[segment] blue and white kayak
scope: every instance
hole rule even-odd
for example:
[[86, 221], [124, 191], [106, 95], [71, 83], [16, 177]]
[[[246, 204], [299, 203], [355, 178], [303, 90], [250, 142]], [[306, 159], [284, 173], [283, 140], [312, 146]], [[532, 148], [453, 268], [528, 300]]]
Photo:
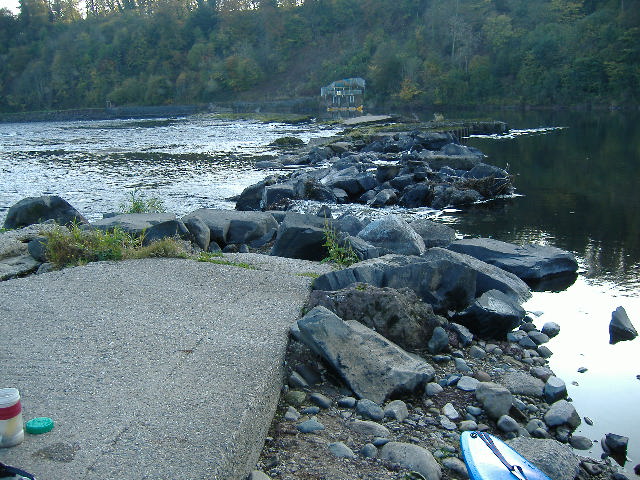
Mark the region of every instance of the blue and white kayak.
[[487, 433], [475, 431], [471, 432], [467, 431], [461, 434], [460, 441], [462, 455], [471, 480], [551, 480], [548, 476], [529, 462], [520, 454], [497, 437]]

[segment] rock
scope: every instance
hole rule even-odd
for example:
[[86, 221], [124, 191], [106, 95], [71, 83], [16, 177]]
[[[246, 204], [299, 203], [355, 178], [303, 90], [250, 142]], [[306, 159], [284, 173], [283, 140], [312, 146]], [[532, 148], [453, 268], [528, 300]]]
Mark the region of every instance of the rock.
[[431, 205], [434, 198], [434, 191], [432, 186], [427, 183], [420, 183], [406, 187], [397, 204], [405, 208], [417, 208]]
[[182, 217], [182, 221], [186, 224], [197, 218], [206, 224], [210, 231], [210, 241], [214, 241], [222, 246], [229, 244], [247, 244], [252, 247], [260, 247], [271, 241], [275, 236], [278, 229], [278, 223], [270, 213], [264, 212], [241, 212], [232, 210], [202, 208]]
[[610, 340], [610, 344], [614, 344], [620, 341], [633, 340], [638, 334], [631, 322], [624, 308], [620, 306], [612, 314], [612, 318], [609, 326]]
[[43, 224], [33, 224], [22, 228], [0, 232], [0, 259], [24, 256], [30, 253], [29, 244], [35, 240], [41, 239], [43, 234], [59, 228], [56, 224], [51, 221], [49, 223]]
[[400, 217], [396, 215], [387, 215], [368, 224], [358, 235], [358, 237], [379, 248], [382, 254], [394, 253], [404, 255], [422, 255], [425, 251], [424, 241], [409, 224]]
[[459, 427], [460, 431], [474, 431], [478, 429], [478, 424], [473, 420], [465, 420], [461, 422], [460, 423]]
[[553, 353], [549, 348], [543, 345], [539, 346], [538, 346], [536, 350], [541, 357], [546, 359], [551, 357]]
[[189, 239], [190, 236], [189, 231], [182, 221], [174, 219], [156, 224], [144, 231], [143, 244], [145, 246], [165, 238], [176, 238]]
[[195, 243], [204, 251], [208, 250], [211, 240], [211, 232], [208, 226], [203, 220], [197, 217], [192, 217], [182, 220], [191, 235]]
[[479, 380], [475, 378], [467, 376], [462, 376], [456, 385], [458, 389], [469, 392], [475, 391], [479, 384]]
[[563, 425], [567, 425], [574, 429], [581, 423], [580, 417], [572, 404], [565, 400], [559, 400], [551, 405], [551, 406], [544, 416], [544, 422], [550, 427], [555, 427]]
[[347, 446], [342, 442], [336, 442], [328, 444], [329, 451], [336, 457], [341, 458], [355, 458], [356, 456], [354, 452]]
[[422, 238], [426, 248], [439, 247], [445, 247], [451, 244], [456, 239], [456, 233], [454, 229], [446, 225], [423, 218], [424, 219], [417, 219], [410, 223], [410, 227], [418, 233]]
[[518, 431], [519, 427], [517, 421], [508, 415], [502, 415], [497, 422], [497, 426], [501, 431], [506, 433]]
[[446, 350], [449, 345], [449, 338], [447, 333], [445, 329], [440, 326], [434, 328], [432, 336], [427, 345], [428, 349], [431, 354], [436, 354]]
[[448, 418], [451, 420], [455, 421], [459, 419], [460, 418], [460, 414], [459, 413], [455, 408], [452, 403], [446, 403], [442, 409], [442, 413]]
[[141, 235], [152, 227], [159, 224], [176, 220], [175, 214], [170, 213], [136, 213], [132, 214], [121, 214], [99, 220], [92, 222], [91, 227], [106, 231], [111, 231], [117, 227], [130, 234], [135, 235]]
[[467, 346], [471, 344], [474, 338], [473, 334], [472, 334], [468, 328], [462, 325], [458, 324], [454, 322], [449, 322], [449, 328], [456, 333], [459, 342], [462, 347]]
[[593, 442], [588, 438], [583, 436], [574, 435], [570, 438], [569, 442], [572, 447], [579, 450], [589, 450], [593, 446]]
[[529, 461], [542, 470], [553, 480], [563, 480], [574, 479], [578, 473], [580, 461], [578, 457], [574, 454], [569, 446], [560, 443], [552, 439], [537, 439], [518, 437], [508, 441], [506, 443], [516, 450]]
[[353, 397], [342, 397], [337, 401], [337, 405], [342, 408], [355, 408], [355, 407], [357, 403], [357, 399]]
[[601, 442], [601, 446], [605, 452], [614, 455], [618, 455], [622, 458], [625, 458], [627, 451], [629, 438], [627, 437], [611, 433], [607, 433], [603, 438]]
[[349, 426], [351, 430], [362, 435], [373, 437], [380, 437], [384, 438], [388, 437], [390, 433], [388, 429], [382, 425], [376, 422], [359, 420], [354, 420]]
[[523, 395], [534, 397], [542, 397], [545, 384], [539, 379], [519, 370], [505, 372], [500, 379], [500, 383], [506, 387], [512, 394]]
[[464, 373], [470, 373], [471, 369], [463, 358], [454, 358], [454, 360], [455, 366], [457, 371]]
[[270, 255], [283, 257], [320, 261], [328, 256], [328, 250], [324, 245], [326, 241], [325, 228], [325, 220], [316, 216], [299, 214], [288, 211], [278, 229], [275, 242], [271, 250]]
[[302, 433], [312, 433], [318, 431], [324, 430], [326, 428], [321, 423], [316, 420], [312, 418], [299, 424], [295, 428]]
[[361, 448], [360, 453], [363, 457], [368, 458], [374, 458], [377, 456], [378, 452], [376, 446], [371, 443], [367, 443]]
[[394, 189], [383, 189], [375, 195], [375, 196], [369, 203], [370, 206], [376, 208], [395, 204], [397, 201], [397, 195]]
[[384, 411], [379, 405], [372, 401], [367, 399], [362, 399], [357, 402], [356, 407], [356, 413], [365, 418], [370, 420], [379, 421], [383, 419], [385, 415]]
[[548, 342], [549, 341], [549, 337], [545, 334], [539, 331], [535, 330], [534, 331], [528, 332], [528, 336], [535, 344], [536, 345], [540, 345]]
[[315, 289], [329, 291], [339, 290], [359, 282], [364, 282], [378, 287], [411, 288], [424, 301], [432, 305], [435, 311], [461, 310], [471, 303], [476, 296], [495, 288], [520, 301], [526, 300], [531, 295], [528, 286], [516, 277], [495, 267], [470, 257], [434, 246], [421, 256], [386, 255], [377, 259], [361, 262], [349, 268], [324, 274], [317, 278], [313, 285]]
[[393, 400], [385, 406], [384, 410], [384, 414], [386, 418], [391, 418], [399, 422], [403, 421], [407, 418], [409, 414], [406, 403], [401, 400]]
[[247, 480], [272, 480], [269, 476], [264, 473], [260, 471], [255, 470], [250, 473], [250, 474]]
[[453, 319], [457, 322], [469, 328], [470, 331], [482, 338], [505, 338], [507, 333], [515, 328], [526, 314], [523, 308], [512, 298], [500, 291], [496, 290], [490, 290], [474, 301], [467, 309], [454, 315]]
[[431, 365], [407, 353], [399, 347], [374, 331], [355, 321], [344, 321], [325, 308], [320, 306], [314, 308], [297, 322], [300, 339], [314, 351], [322, 356], [338, 373], [360, 398], [367, 398], [377, 403], [381, 403], [392, 394], [415, 391], [433, 378], [435, 372]]
[[574, 256], [570, 253], [557, 248], [549, 246], [532, 244], [521, 246], [487, 238], [480, 238], [476, 239], [467, 239], [455, 241], [448, 247], [454, 251], [472, 256], [516, 275], [520, 278], [528, 281], [541, 280], [550, 276], [569, 274], [573, 274], [578, 270], [578, 265]]
[[439, 384], [434, 382], [429, 382], [425, 387], [425, 395], [428, 396], [434, 396], [442, 392], [443, 391], [443, 387]]
[[303, 404], [306, 399], [306, 393], [298, 390], [290, 390], [285, 396], [285, 401], [289, 404], [293, 406], [299, 406]]
[[66, 201], [58, 196], [41, 196], [24, 198], [9, 208], [4, 224], [4, 229], [15, 229], [34, 224], [42, 223], [47, 220], [52, 220], [61, 225], [66, 225], [74, 222], [82, 224], [87, 224], [88, 222], [77, 210]]
[[429, 451], [419, 446], [400, 442], [389, 442], [380, 449], [380, 458], [393, 464], [419, 473], [427, 480], [440, 480], [442, 475], [441, 467]]
[[546, 384], [544, 386], [544, 398], [547, 403], [551, 404], [559, 400], [567, 397], [567, 391], [566, 386], [564, 381], [554, 376], [550, 376], [547, 380]]
[[282, 206], [288, 205], [293, 200], [297, 198], [296, 190], [292, 184], [286, 183], [281, 183], [279, 184], [269, 185], [265, 187], [262, 193], [262, 198], [260, 204], [261, 210], [271, 210], [286, 209]]
[[471, 358], [478, 359], [482, 359], [486, 357], [486, 352], [480, 347], [476, 345], [473, 345], [469, 350], [469, 355]]
[[442, 465], [448, 470], [459, 476], [461, 478], [469, 478], [466, 465], [459, 459], [455, 457], [447, 457], [442, 460]]
[[36, 260], [43, 263], [47, 261], [46, 251], [47, 243], [47, 238], [42, 236], [31, 239], [28, 243], [28, 253]]
[[318, 393], [313, 393], [309, 395], [309, 397], [310, 401], [321, 408], [326, 409], [330, 407], [332, 403], [331, 399], [322, 394]]
[[288, 382], [291, 387], [296, 388], [308, 388], [309, 386], [308, 382], [298, 373], [297, 372], [293, 372], [289, 377], [289, 378]]
[[480, 382], [475, 392], [475, 397], [482, 404], [483, 408], [489, 417], [493, 419], [497, 419], [504, 415], [508, 414], [512, 404], [513, 398], [509, 390], [503, 386], [492, 382]]
[[285, 420], [294, 422], [299, 420], [300, 418], [300, 414], [293, 406], [289, 406], [286, 412], [285, 413], [284, 418]]
[[359, 260], [367, 260], [377, 258], [380, 256], [380, 252], [378, 248], [372, 245], [360, 238], [349, 235], [343, 239], [346, 248], [351, 248], [354, 252]]
[[270, 176], [256, 184], [246, 187], [236, 200], [236, 210], [245, 211], [257, 211], [261, 210], [261, 203], [265, 187], [276, 183], [278, 179], [274, 176]]
[[552, 338], [558, 335], [560, 331], [560, 327], [557, 323], [553, 322], [546, 322], [543, 326], [541, 331], [545, 334], [550, 338]]
[[308, 310], [319, 305], [326, 307], [341, 318], [347, 320], [356, 320], [379, 333], [403, 348], [414, 349], [424, 348], [432, 334], [434, 327], [446, 323], [445, 319], [434, 314], [431, 306], [421, 301], [413, 291], [408, 289], [379, 288], [366, 284], [357, 284], [348, 288], [332, 292], [327, 292], [318, 290], [312, 291], [305, 307]]
[[21, 256], [11, 257], [0, 260], [0, 281], [6, 280], [27, 275], [36, 271], [40, 265], [39, 261], [35, 259], [30, 255], [23, 255]]

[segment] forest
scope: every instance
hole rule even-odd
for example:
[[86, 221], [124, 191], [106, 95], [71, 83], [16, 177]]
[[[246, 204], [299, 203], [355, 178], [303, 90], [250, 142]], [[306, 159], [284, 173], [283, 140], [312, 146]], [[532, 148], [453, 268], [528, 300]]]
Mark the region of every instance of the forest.
[[599, 106], [628, 108], [640, 106], [640, 0], [150, 0], [21, 0], [18, 14], [0, 9], [0, 111], [7, 112], [135, 105], [176, 105], [239, 101], [266, 101], [319, 96], [320, 87], [340, 78], [361, 77], [367, 80], [366, 105], [371, 109], [446, 106]]

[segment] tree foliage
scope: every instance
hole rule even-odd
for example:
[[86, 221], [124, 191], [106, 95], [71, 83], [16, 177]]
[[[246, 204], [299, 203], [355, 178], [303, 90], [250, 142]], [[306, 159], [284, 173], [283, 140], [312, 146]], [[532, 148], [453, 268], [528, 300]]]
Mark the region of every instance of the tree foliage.
[[640, 103], [640, 0], [353, 0], [85, 0], [20, 0], [19, 15], [0, 9], [0, 111], [101, 107], [105, 105], [194, 103], [242, 99], [283, 98], [318, 95], [319, 87], [342, 77], [361, 76], [368, 80], [367, 100], [374, 106], [421, 106], [451, 104], [577, 104], [636, 105]]

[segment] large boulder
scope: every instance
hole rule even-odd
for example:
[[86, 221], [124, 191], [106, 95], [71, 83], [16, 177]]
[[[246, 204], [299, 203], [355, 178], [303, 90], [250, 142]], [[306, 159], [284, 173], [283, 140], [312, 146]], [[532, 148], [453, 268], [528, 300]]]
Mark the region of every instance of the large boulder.
[[533, 464], [547, 474], [551, 480], [566, 480], [576, 478], [579, 472], [580, 460], [573, 452], [570, 446], [561, 443], [553, 439], [539, 439], [520, 437], [507, 441], [507, 443]]
[[346, 269], [327, 273], [317, 278], [314, 283], [314, 289], [329, 291], [340, 290], [356, 283], [367, 283], [378, 287], [411, 288], [424, 301], [432, 305], [436, 312], [451, 310], [459, 311], [464, 309], [486, 291], [497, 289], [519, 302], [525, 301], [531, 294], [527, 285], [514, 275], [471, 257], [437, 247], [428, 250], [421, 256], [386, 255], [376, 259], [360, 262]]
[[448, 248], [454, 251], [466, 254], [510, 272], [527, 281], [538, 281], [550, 276], [572, 274], [577, 271], [578, 264], [572, 253], [550, 246], [529, 244], [521, 246], [487, 238], [460, 240], [453, 242]]
[[417, 445], [399, 442], [389, 442], [383, 446], [380, 452], [380, 458], [392, 464], [418, 473], [427, 480], [440, 480], [442, 476], [441, 467], [430, 452], [424, 448]]
[[173, 213], [135, 213], [133, 214], [121, 214], [95, 221], [91, 223], [92, 227], [106, 231], [110, 231], [116, 228], [119, 228], [128, 233], [134, 235], [141, 235], [147, 230], [156, 225], [177, 220]]
[[417, 390], [433, 379], [435, 372], [432, 366], [417, 357], [410, 355], [395, 344], [357, 321], [344, 321], [326, 308], [319, 306], [313, 309], [297, 322], [292, 329], [292, 334], [318, 354], [336, 371], [359, 398], [366, 398], [380, 404], [393, 395]]
[[189, 231], [185, 225], [181, 220], [175, 219], [154, 225], [144, 232], [143, 245], [148, 245], [156, 241], [166, 238], [179, 237], [179, 238], [188, 239], [191, 237]]
[[418, 219], [410, 223], [411, 228], [417, 232], [422, 238], [426, 248], [439, 247], [445, 247], [451, 244], [456, 238], [456, 233], [454, 229], [441, 223], [435, 222], [425, 218]]
[[397, 290], [392, 288], [380, 288], [364, 284], [359, 284], [348, 288], [334, 292], [327, 292], [316, 290], [311, 293], [306, 308], [310, 309], [316, 306], [321, 305], [330, 310], [344, 320], [356, 320], [379, 333], [400, 346], [409, 349], [424, 349], [436, 326], [446, 323], [445, 319], [434, 314], [432, 307], [421, 301], [413, 291], [405, 288]]
[[328, 251], [326, 245], [326, 220], [316, 216], [287, 212], [284, 219], [278, 229], [276, 239], [269, 255], [284, 257], [320, 261], [328, 256]]
[[527, 313], [520, 304], [511, 297], [498, 290], [491, 290], [484, 293], [478, 298], [467, 308], [463, 311], [456, 314], [453, 318], [455, 321], [465, 326], [476, 335], [482, 338], [489, 339], [504, 339], [506, 334], [518, 326]]
[[61, 225], [69, 224], [74, 222], [84, 224], [88, 223], [86, 219], [72, 206], [65, 200], [58, 196], [41, 196], [39, 197], [29, 197], [21, 200], [9, 208], [4, 224], [4, 228], [9, 229], [14, 229], [34, 224], [42, 223], [47, 220], [52, 220]]
[[425, 251], [424, 241], [409, 224], [400, 217], [396, 215], [387, 215], [368, 224], [357, 236], [379, 248], [382, 253], [396, 253], [406, 255], [422, 255]]
[[260, 211], [262, 206], [263, 195], [265, 187], [276, 183], [278, 178], [274, 176], [270, 176], [255, 184], [246, 187], [240, 195], [236, 199], [236, 210], [245, 211]]
[[620, 341], [631, 340], [637, 337], [638, 333], [632, 324], [624, 308], [620, 306], [612, 314], [612, 318], [609, 325], [610, 343], [614, 344]]
[[259, 247], [271, 241], [275, 236], [278, 229], [278, 223], [270, 213], [253, 211], [242, 211], [204, 208], [195, 211], [183, 217], [182, 221], [188, 225], [193, 223], [193, 219], [200, 219], [210, 229], [210, 241], [215, 241], [218, 245], [223, 246], [230, 244], [247, 244], [253, 247]]

